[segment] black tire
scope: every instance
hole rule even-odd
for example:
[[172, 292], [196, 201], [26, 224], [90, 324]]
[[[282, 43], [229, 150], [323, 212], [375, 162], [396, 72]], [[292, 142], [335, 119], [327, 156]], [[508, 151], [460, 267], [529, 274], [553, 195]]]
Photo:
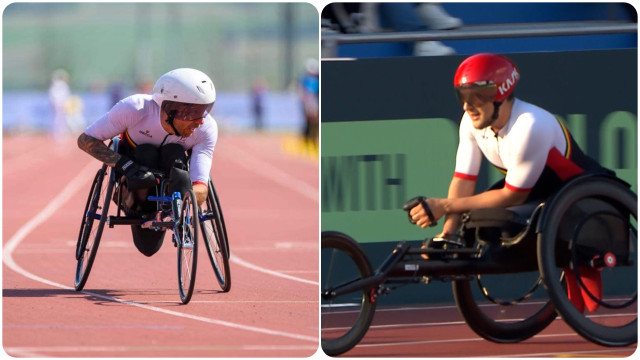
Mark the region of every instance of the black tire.
[[223, 292], [228, 292], [231, 287], [231, 278], [229, 260], [230, 254], [226, 228], [221, 208], [213, 182], [210, 179], [208, 187], [208, 196], [201, 210], [201, 221], [200, 223], [207, 252], [217, 280]]
[[[471, 284], [471, 280], [457, 280], [452, 283], [454, 297], [458, 310], [468, 325], [475, 333], [488, 340], [499, 343], [511, 343], [523, 341], [537, 334], [548, 326], [556, 317], [556, 312], [552, 302], [547, 299], [532, 301], [524, 301], [507, 305], [498, 305], [488, 301], [481, 304], [477, 299], [483, 297], [479, 285]], [[511, 274], [499, 275], [503, 277], [512, 277], [517, 276], [521, 278], [527, 275], [538, 277], [538, 273], [528, 274]], [[474, 296], [473, 288], [479, 288]], [[529, 278], [532, 285], [536, 281]], [[517, 295], [524, 295], [523, 292]]]
[[[552, 199], [542, 215], [544, 221], [538, 237], [538, 262], [548, 293], [559, 313], [568, 325], [585, 338], [597, 344], [608, 346], [626, 346], [637, 342], [637, 197], [626, 185], [615, 179], [603, 177], [592, 177], [573, 180], [571, 184], [566, 186]], [[584, 251], [594, 245], [597, 252], [615, 252], [617, 264], [611, 267], [604, 267], [601, 272], [604, 297], [598, 310], [588, 315], [581, 312], [571, 303], [561, 283], [556, 280], [563, 268], [585, 266], [583, 260], [576, 256], [577, 252]], [[595, 235], [600, 233], [590, 228], [581, 234], [581, 227], [591, 218], [597, 220], [593, 224], [603, 224], [603, 211], [597, 210], [604, 206], [614, 208], [618, 221], [621, 226], [608, 227], [612, 232], [605, 236]], [[586, 215], [576, 216], [577, 222], [570, 223], [572, 217], [566, 216], [578, 210], [587, 210]], [[560, 232], [570, 228], [572, 232], [570, 240]], [[612, 288], [620, 283], [624, 285], [620, 290]]]
[[[111, 173], [112, 169], [106, 165], [103, 165], [96, 175], [92, 184], [83, 216], [76, 249], [77, 266], [74, 284], [76, 291], [81, 291], [84, 287], [88, 278], [96, 256], [104, 226], [108, 217], [109, 206], [115, 182], [115, 178]], [[99, 219], [97, 227], [94, 227], [94, 220]]]
[[180, 297], [183, 304], [187, 304], [190, 300], [192, 296], [196, 277], [199, 227], [200, 228], [197, 204], [195, 195], [191, 189], [190, 191], [186, 192], [182, 201], [181, 213], [180, 215], [177, 234], [175, 234], [177, 246], [178, 280]]
[[[363, 338], [371, 323], [377, 303], [371, 301], [371, 293], [374, 289], [364, 289], [329, 300], [322, 299], [321, 306], [321, 345], [323, 350], [327, 355], [334, 356], [341, 354], [351, 349]], [[321, 259], [322, 264], [321, 275], [321, 293], [330, 288], [348, 281], [363, 279], [372, 275], [371, 265], [361, 248], [353, 239], [344, 234], [336, 232], [323, 232], [321, 238], [321, 246], [322, 250]], [[343, 334], [341, 329], [347, 329]]]

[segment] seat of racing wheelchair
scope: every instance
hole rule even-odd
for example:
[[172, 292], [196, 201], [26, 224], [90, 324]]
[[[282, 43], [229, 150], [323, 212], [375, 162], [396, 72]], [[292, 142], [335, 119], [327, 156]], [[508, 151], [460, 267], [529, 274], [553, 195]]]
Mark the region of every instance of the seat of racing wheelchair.
[[474, 229], [476, 239], [481, 242], [510, 246], [515, 245], [523, 240], [530, 233], [532, 228], [531, 224], [537, 219], [537, 215], [542, 205], [539, 201], [535, 201], [523, 204], [506, 208], [491, 208], [477, 209], [463, 214], [462, 221], [464, 230]]

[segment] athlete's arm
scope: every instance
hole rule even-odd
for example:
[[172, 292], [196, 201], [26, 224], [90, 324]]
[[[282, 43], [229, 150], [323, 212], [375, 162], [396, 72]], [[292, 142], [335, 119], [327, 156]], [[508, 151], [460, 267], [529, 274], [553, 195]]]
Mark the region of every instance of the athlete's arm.
[[192, 153], [190, 161], [190, 176], [198, 204], [201, 205], [205, 202], [208, 194], [208, 189], [207, 184], [209, 180], [212, 164], [213, 153], [217, 140], [217, 122], [209, 115], [204, 126], [208, 127], [202, 129], [206, 131], [200, 140], [192, 149]]
[[117, 162], [121, 159], [121, 155], [117, 153], [112, 150], [102, 141], [86, 134], [87, 133], [83, 133], [79, 136], [77, 141], [79, 148], [86, 152], [98, 160], [110, 166], [115, 166]]
[[[449, 199], [473, 196], [476, 183], [476, 180], [469, 180], [454, 176], [452, 179], [450, 184], [447, 198]], [[446, 214], [444, 225], [440, 236], [444, 236], [454, 234], [457, 232], [460, 226], [461, 220], [460, 214], [450, 213], [452, 214]]]
[[[436, 221], [444, 215], [459, 214], [475, 209], [499, 207], [506, 207], [518, 205], [524, 203], [528, 196], [530, 191], [515, 191], [503, 186], [504, 188], [485, 191], [476, 195], [456, 198], [439, 199], [433, 198], [425, 199], [432, 212]], [[410, 214], [418, 226], [425, 228], [431, 224], [423, 209], [417, 205], [411, 210]], [[457, 228], [454, 229], [453, 225], [459, 225], [459, 219], [455, 220], [452, 216], [449, 224], [445, 220], [445, 230], [449, 230], [453, 233], [457, 232]], [[462, 185], [464, 187], [469, 185]]]

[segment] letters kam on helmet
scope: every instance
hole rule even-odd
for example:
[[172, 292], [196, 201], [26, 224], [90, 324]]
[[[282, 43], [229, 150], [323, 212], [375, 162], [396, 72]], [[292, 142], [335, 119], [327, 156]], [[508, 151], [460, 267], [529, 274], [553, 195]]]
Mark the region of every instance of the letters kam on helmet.
[[199, 70], [187, 68], [179, 68], [171, 71], [161, 76], [153, 87], [152, 96], [155, 102], [167, 113], [174, 112], [175, 117], [185, 120], [196, 120], [205, 117], [211, 110], [216, 98], [216, 92], [215, 87], [211, 79], [205, 74]]
[[474, 55], [466, 59], [461, 63], [456, 72], [454, 78], [454, 86], [457, 90], [479, 88], [490, 88], [495, 87], [495, 94], [492, 102], [503, 102], [512, 92], [520, 77], [518, 69], [510, 60], [503, 56], [494, 54], [483, 53]]

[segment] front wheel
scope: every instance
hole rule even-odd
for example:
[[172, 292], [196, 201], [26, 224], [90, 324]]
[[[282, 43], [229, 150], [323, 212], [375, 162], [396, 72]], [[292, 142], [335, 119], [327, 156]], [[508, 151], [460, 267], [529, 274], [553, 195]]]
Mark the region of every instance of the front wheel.
[[[366, 288], [350, 293], [321, 300], [321, 346], [326, 355], [335, 356], [350, 350], [363, 338], [371, 323], [377, 305], [372, 299], [372, 288]], [[346, 235], [336, 232], [323, 232], [321, 240], [321, 295], [327, 291], [340, 285], [366, 278], [372, 275], [371, 266], [360, 246], [352, 239]]]
[[187, 304], [190, 300], [193, 293], [196, 275], [197, 263], [197, 250], [199, 230], [199, 220], [197, 204], [195, 195], [192, 190], [186, 192], [182, 204], [180, 217], [178, 220], [177, 232], [173, 234], [176, 238], [178, 262], [178, 279], [180, 296], [182, 303]]

